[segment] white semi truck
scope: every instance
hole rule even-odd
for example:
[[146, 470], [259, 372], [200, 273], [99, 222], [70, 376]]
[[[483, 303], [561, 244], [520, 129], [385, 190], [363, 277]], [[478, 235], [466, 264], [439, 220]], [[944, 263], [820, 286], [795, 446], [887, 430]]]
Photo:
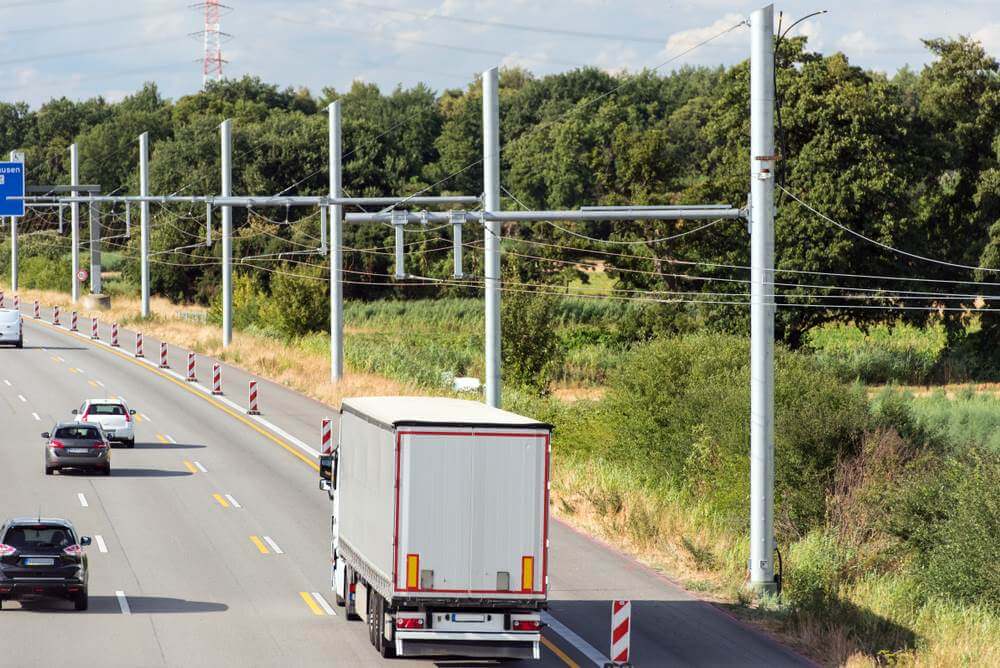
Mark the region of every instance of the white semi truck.
[[545, 608], [548, 584], [548, 510], [551, 425], [471, 401], [445, 398], [374, 397], [344, 399], [339, 420], [339, 438], [333, 455], [321, 456], [320, 488], [328, 491], [332, 502], [332, 586], [337, 604], [346, 606], [347, 619], [366, 618], [372, 645], [384, 656], [453, 656], [506, 658], [540, 658], [541, 611]]

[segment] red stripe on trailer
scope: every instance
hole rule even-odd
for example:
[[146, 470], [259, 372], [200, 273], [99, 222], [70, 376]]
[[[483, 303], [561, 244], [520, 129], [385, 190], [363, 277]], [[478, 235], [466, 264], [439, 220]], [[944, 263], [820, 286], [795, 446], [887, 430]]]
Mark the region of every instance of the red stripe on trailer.
[[194, 382], [197, 380], [195, 370], [195, 352], [189, 352], [188, 355], [187, 373], [186, 380], [190, 382]]
[[222, 389], [221, 368], [220, 363], [213, 363], [213, 385], [212, 394], [217, 395], [222, 395], [223, 393]]

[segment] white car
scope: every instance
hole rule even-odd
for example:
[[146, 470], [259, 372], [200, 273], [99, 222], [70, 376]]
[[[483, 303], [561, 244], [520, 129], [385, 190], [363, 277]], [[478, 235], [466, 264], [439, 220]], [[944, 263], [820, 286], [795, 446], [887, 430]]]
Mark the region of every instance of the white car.
[[129, 448], [133, 448], [135, 443], [134, 430], [134, 419], [135, 411], [130, 409], [125, 401], [121, 399], [93, 399], [84, 401], [80, 409], [72, 410], [76, 422], [99, 425], [109, 441], [117, 441]]
[[19, 348], [23, 348], [23, 333], [21, 315], [19, 311], [11, 309], [4, 309], [0, 308], [0, 343], [12, 344]]

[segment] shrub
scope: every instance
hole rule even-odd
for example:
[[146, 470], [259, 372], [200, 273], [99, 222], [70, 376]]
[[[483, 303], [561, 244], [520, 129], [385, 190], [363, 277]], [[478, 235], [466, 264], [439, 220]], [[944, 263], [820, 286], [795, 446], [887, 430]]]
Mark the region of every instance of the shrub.
[[796, 611], [827, 612], [835, 605], [845, 563], [845, 556], [842, 548], [834, 536], [821, 529], [811, 530], [803, 539], [792, 544], [787, 563], [786, 587], [782, 590], [789, 605]]
[[556, 371], [561, 365], [565, 353], [555, 329], [555, 319], [557, 304], [557, 298], [523, 293], [510, 293], [503, 299], [501, 311], [502, 323], [502, 357], [505, 380], [510, 383], [532, 389], [540, 393], [545, 393]]
[[[700, 335], [657, 340], [636, 348], [612, 382], [605, 407], [615, 438], [605, 444], [604, 456], [633, 466], [654, 478], [665, 478], [706, 500], [734, 528], [745, 526], [749, 492], [749, 344], [745, 338], [725, 335]], [[837, 460], [856, 451], [868, 419], [866, 399], [860, 389], [843, 383], [806, 356], [779, 348], [776, 363], [776, 424], [775, 443], [776, 495], [782, 530], [800, 535], [823, 520], [826, 494]]]
[[282, 334], [288, 336], [301, 336], [309, 333], [328, 329], [330, 320], [329, 291], [329, 283], [324, 277], [325, 272], [322, 268], [302, 267], [291, 267], [284, 265], [271, 278], [271, 296], [260, 306], [259, 315], [260, 320], [269, 326], [273, 323], [275, 329]]

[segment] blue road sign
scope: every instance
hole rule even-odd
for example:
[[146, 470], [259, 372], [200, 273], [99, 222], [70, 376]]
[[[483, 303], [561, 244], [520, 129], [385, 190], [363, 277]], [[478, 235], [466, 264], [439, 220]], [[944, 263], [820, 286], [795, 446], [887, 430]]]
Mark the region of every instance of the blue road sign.
[[0, 216], [13, 216], [24, 217], [25, 207], [23, 199], [8, 199], [12, 197], [25, 197], [24, 162], [0, 162]]

